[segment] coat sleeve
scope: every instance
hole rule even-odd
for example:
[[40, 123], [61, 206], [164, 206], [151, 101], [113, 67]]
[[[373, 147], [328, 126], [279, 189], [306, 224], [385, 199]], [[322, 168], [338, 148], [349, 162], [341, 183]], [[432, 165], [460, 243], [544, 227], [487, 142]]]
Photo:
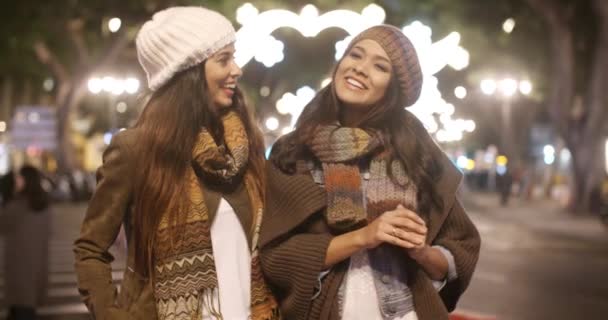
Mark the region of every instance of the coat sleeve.
[[119, 134], [113, 137], [112, 142], [103, 155], [103, 164], [97, 171], [97, 186], [88, 207], [81, 229], [80, 235], [74, 242], [75, 266], [78, 283], [78, 289], [87, 307], [95, 319], [123, 319], [117, 316], [125, 311], [121, 311], [116, 304], [117, 290], [112, 281], [111, 262], [115, 259], [108, 251], [118, 234], [130, 204], [132, 189], [132, 164], [128, 154], [129, 150], [122, 136]]
[[446, 307], [449, 311], [453, 311], [460, 297], [469, 285], [478, 260], [480, 248], [480, 237], [476, 228], [467, 215], [460, 201], [456, 200], [449, 212], [433, 244], [441, 246], [447, 249], [453, 255], [456, 268], [457, 278], [447, 283], [439, 293]]
[[261, 261], [265, 275], [271, 287], [279, 299], [283, 316], [287, 319], [307, 319], [310, 305], [319, 281], [319, 275], [324, 269], [326, 254], [332, 235], [328, 233], [312, 233], [303, 228], [297, 228], [288, 236], [276, 240], [263, 247], [261, 251]]
[[274, 293], [277, 297], [281, 307], [281, 311], [285, 319], [301, 319], [306, 320], [320, 273], [323, 269], [327, 250], [332, 237], [325, 225], [322, 213], [326, 203], [326, 195], [308, 175], [286, 175], [273, 165], [267, 163], [266, 204], [264, 219], [260, 234], [260, 253], [261, 263], [265, 277]]

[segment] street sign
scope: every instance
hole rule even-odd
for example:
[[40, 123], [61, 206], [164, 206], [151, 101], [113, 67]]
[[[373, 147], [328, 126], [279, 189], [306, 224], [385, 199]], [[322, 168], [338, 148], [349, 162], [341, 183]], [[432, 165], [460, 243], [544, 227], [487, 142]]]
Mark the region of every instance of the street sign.
[[53, 151], [57, 146], [57, 122], [55, 109], [47, 106], [18, 106], [11, 123], [10, 131], [10, 141], [14, 148], [21, 150], [35, 149], [42, 151]]

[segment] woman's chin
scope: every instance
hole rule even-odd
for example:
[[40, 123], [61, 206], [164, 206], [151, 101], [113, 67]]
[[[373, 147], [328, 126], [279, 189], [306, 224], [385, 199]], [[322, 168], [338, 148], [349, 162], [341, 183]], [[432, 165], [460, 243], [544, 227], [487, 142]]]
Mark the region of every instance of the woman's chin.
[[215, 100], [215, 104], [218, 109], [222, 109], [229, 108], [231, 105], [232, 107], [232, 100], [226, 99]]

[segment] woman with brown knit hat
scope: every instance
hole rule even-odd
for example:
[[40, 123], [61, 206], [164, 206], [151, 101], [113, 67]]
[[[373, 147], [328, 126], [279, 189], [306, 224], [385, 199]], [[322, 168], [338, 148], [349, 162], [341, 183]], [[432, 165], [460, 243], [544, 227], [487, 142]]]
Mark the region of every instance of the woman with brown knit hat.
[[421, 69], [413, 46], [400, 30], [392, 26], [380, 25], [366, 30], [353, 39], [334, 71], [332, 83], [323, 89], [304, 110], [293, 132], [275, 143], [267, 169], [267, 205], [260, 241], [263, 272], [278, 298], [282, 313], [288, 319], [364, 319], [433, 320], [446, 319], [470, 281], [477, 262], [480, 246], [479, 235], [455, 195], [462, 176], [432, 139], [417, 118], [405, 109], [418, 99], [422, 83]]
[[[264, 280], [259, 262], [258, 241], [262, 215], [264, 169], [263, 140], [236, 82], [242, 73], [234, 59], [235, 30], [229, 20], [218, 13], [201, 7], [174, 7], [159, 12], [143, 25], [136, 38], [138, 59], [146, 73], [151, 94], [135, 127], [116, 134], [105, 152], [103, 165], [98, 171], [98, 184], [86, 214], [80, 236], [75, 243], [76, 267], [79, 291], [95, 319], [161, 319], [174, 320], [249, 319], [260, 320], [279, 319], [279, 308]], [[119, 294], [113, 284], [110, 264], [113, 259], [108, 250], [118, 234], [123, 223], [128, 241], [127, 265]]]

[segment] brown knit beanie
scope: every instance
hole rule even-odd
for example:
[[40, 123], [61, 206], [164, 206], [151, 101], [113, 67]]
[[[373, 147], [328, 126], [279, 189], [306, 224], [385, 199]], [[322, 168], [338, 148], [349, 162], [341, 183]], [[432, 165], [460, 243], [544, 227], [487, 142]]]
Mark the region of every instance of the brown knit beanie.
[[423, 78], [420, 64], [414, 47], [410, 40], [406, 37], [400, 29], [390, 25], [378, 25], [369, 28], [363, 31], [352, 40], [345, 52], [349, 52], [354, 45], [364, 39], [369, 39], [378, 43], [384, 50], [391, 61], [395, 77], [399, 83], [400, 91], [399, 104], [404, 107], [408, 107], [414, 104], [419, 97], [421, 91]]

